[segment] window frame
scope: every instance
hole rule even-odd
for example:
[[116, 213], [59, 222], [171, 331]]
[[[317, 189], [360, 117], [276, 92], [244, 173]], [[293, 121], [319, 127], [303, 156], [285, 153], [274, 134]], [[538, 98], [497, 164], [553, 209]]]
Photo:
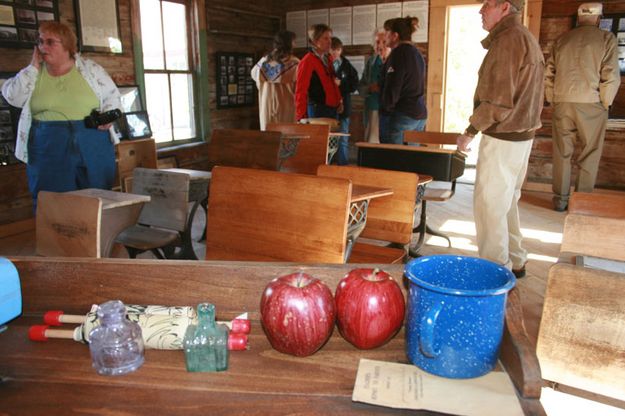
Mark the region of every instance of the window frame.
[[[201, 64], [202, 58], [206, 59], [206, 39], [205, 30], [200, 29], [205, 26], [205, 19], [201, 12], [204, 8], [204, 0], [158, 0], [160, 5], [164, 1], [186, 5], [187, 43], [189, 70], [173, 70], [165, 69], [161, 70], [145, 69], [143, 62], [143, 45], [141, 29], [140, 0], [131, 0], [131, 15], [133, 38], [133, 49], [135, 65], [135, 75], [136, 83], [139, 87], [144, 107], [147, 111], [145, 74], [166, 74], [168, 81], [168, 90], [170, 94], [170, 121], [172, 128], [172, 137], [166, 141], [157, 142], [157, 148], [166, 148], [195, 143], [203, 142], [207, 129], [208, 109], [203, 98], [206, 94], [201, 81], [206, 75], [206, 66]], [[175, 140], [173, 136], [173, 115], [171, 99], [171, 74], [191, 74], [193, 98], [193, 115], [195, 131], [195, 137]], [[163, 59], [166, 64], [164, 45], [164, 32], [161, 28], [161, 33], [163, 37]], [[163, 22], [161, 13], [161, 27]]]

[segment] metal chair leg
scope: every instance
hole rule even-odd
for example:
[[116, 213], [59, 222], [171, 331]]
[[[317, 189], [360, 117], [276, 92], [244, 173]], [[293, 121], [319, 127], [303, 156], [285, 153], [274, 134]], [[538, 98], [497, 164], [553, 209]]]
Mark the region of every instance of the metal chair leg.
[[427, 215], [426, 210], [427, 206], [427, 202], [424, 198], [421, 202], [421, 210], [420, 221], [417, 227], [413, 228], [413, 233], [419, 233], [419, 238], [417, 243], [413, 246], [409, 247], [409, 253], [411, 257], [420, 257], [419, 251], [423, 244], [425, 238], [425, 234], [428, 234], [446, 239], [450, 249], [452, 247], [451, 243], [450, 238], [446, 235], [437, 230], [433, 229], [427, 225]]

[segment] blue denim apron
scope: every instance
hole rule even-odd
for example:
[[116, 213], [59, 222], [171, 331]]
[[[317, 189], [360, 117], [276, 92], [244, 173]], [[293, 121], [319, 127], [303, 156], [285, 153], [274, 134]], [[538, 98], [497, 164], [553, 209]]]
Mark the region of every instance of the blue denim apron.
[[29, 189], [33, 197], [33, 205], [36, 212], [37, 195], [40, 190], [59, 192], [63, 192], [87, 188], [111, 189], [114, 181], [116, 168], [115, 162], [114, 147], [110, 140], [108, 131], [86, 128], [83, 121], [41, 121], [33, 120], [30, 132], [28, 147], [28, 159], [27, 172]]

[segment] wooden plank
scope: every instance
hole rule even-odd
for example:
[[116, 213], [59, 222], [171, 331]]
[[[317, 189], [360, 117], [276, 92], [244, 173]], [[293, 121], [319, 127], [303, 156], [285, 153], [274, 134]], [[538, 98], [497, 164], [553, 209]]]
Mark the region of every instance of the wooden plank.
[[592, 193], [574, 192], [570, 198], [568, 210], [569, 214], [573, 214], [604, 217], [625, 219], [625, 193], [612, 193], [608, 194], [602, 193]]
[[150, 197], [146, 195], [142, 195], [122, 192], [118, 192], [93, 188], [83, 189], [69, 192], [69, 194], [98, 198], [102, 201], [102, 209], [105, 210], [131, 205], [141, 202], [150, 202]]
[[625, 219], [620, 219], [588, 216], [586, 215], [568, 214], [565, 220], [563, 236], [561, 247], [561, 252], [592, 256], [616, 260], [625, 261], [625, 250], [622, 249], [625, 245]]
[[432, 144], [445, 145], [457, 145], [457, 138], [461, 133], [445, 132], [419, 131], [405, 131], [403, 138], [404, 142], [409, 143], [416, 143], [426, 145]]
[[208, 209], [206, 259], [273, 261], [294, 261], [342, 263], [345, 247], [351, 192], [351, 184], [348, 180], [307, 175], [281, 173], [255, 169], [222, 167], [213, 168]]
[[143, 208], [137, 223], [182, 232], [186, 229], [189, 194], [189, 174], [151, 169], [137, 168], [133, 172], [133, 190], [136, 194], [147, 196], [149, 202]]
[[157, 169], [157, 162], [156, 145], [154, 139], [141, 139], [137, 140], [122, 141], [116, 145], [117, 167], [117, 173], [120, 186], [124, 186], [125, 178], [131, 176], [133, 171], [137, 167]]
[[551, 267], [544, 305], [537, 347], [537, 351], [544, 379], [623, 400], [625, 400], [625, 322], [625, 280], [621, 274], [585, 268], [568, 264], [559, 263]]
[[33, 218], [24, 220], [18, 221], [6, 224], [0, 224], [0, 238], [5, 238], [13, 235], [35, 230], [35, 219]]
[[267, 127], [267, 131], [278, 131], [284, 134], [291, 134], [306, 135], [310, 137], [299, 142], [296, 154], [284, 161], [280, 171], [315, 175], [318, 166], [327, 163], [328, 151], [328, 144], [330, 128], [328, 125], [320, 125], [289, 123], [270, 123]]
[[388, 149], [393, 150], [398, 150], [416, 152], [431, 153], [450, 154], [454, 154], [458, 152], [456, 149], [447, 149], [431, 147], [423, 146], [410, 146], [399, 144], [384, 144], [372, 143], [360, 142], [355, 144], [357, 147], [368, 148]]
[[274, 132], [254, 130], [232, 129], [217, 129], [213, 131], [208, 152], [209, 168], [211, 169], [215, 166], [227, 166], [274, 170], [277, 170], [279, 165], [279, 156], [281, 137], [280, 132]]
[[38, 207], [36, 219], [36, 251], [38, 255], [47, 256], [90, 257], [101, 257], [101, 241], [100, 236], [102, 203], [99, 198], [68, 193], [60, 193], [41, 191], [38, 196]]

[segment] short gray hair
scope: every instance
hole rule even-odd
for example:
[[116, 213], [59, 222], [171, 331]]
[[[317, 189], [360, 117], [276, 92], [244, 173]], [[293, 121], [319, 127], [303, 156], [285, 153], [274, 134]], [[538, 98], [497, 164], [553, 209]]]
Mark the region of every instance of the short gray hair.
[[374, 30], [372, 38], [372, 46], [375, 48], [377, 37], [380, 34], [385, 34], [385, 29], [383, 28], [378, 28]]

